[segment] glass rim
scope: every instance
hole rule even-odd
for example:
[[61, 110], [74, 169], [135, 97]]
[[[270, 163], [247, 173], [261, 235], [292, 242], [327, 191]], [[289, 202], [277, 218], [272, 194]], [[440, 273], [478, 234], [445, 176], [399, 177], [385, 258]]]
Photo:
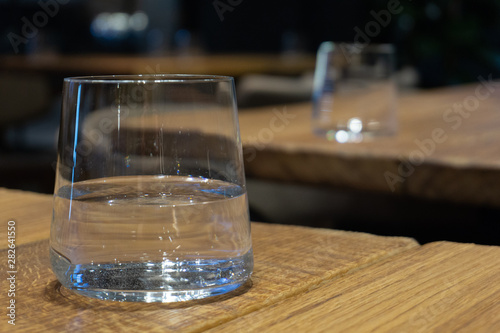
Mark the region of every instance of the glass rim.
[[196, 74], [120, 74], [118, 75], [100, 75], [82, 76], [68, 77], [64, 78], [64, 82], [69, 83], [69, 82], [76, 83], [154, 83], [176, 83], [191, 82], [195, 83], [210, 82], [229, 82], [233, 81], [233, 77], [229, 76]]

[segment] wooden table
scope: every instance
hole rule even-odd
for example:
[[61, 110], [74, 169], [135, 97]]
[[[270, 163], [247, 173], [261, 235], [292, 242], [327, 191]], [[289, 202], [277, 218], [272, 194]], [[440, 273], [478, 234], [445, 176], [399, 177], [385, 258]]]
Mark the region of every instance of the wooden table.
[[[495, 83], [486, 87], [478, 84], [410, 93], [400, 97], [398, 109], [399, 131], [395, 136], [381, 137], [362, 143], [338, 143], [314, 136], [311, 130], [311, 104], [289, 105], [248, 110], [240, 110], [240, 125], [247, 176], [272, 180], [307, 183], [407, 195], [425, 198], [447, 200], [460, 203], [500, 206], [500, 83]], [[463, 105], [462, 114], [453, 112], [454, 104]], [[489, 95], [482, 100], [476, 97], [479, 90], [479, 96]]]
[[[440, 242], [419, 246], [413, 239], [396, 237], [382, 237], [366, 234], [292, 226], [253, 223], [252, 227], [255, 257], [255, 269], [251, 285], [226, 295], [200, 301], [172, 304], [122, 303], [89, 299], [75, 294], [61, 287], [51, 272], [48, 257], [48, 239], [51, 214], [51, 196], [11, 190], [0, 189], [1, 252], [4, 259], [0, 301], [4, 310], [0, 326], [2, 332], [169, 332], [173, 331], [192, 332], [212, 331], [277, 332], [291, 331], [304, 332], [336, 331], [357, 332], [426, 332], [431, 331], [498, 332], [500, 328], [500, 248], [467, 244]], [[16, 222], [16, 327], [8, 324], [5, 311], [10, 299], [6, 291], [10, 288], [6, 275], [7, 249], [6, 234], [9, 219]]]
[[315, 62], [315, 55], [309, 55], [247, 54], [195, 55], [133, 56], [94, 54], [87, 55], [43, 55], [21, 56], [5, 55], [0, 57], [0, 70], [22, 71], [27, 72], [53, 73], [61, 75], [88, 75], [111, 74], [151, 74], [170, 73], [193, 74], [211, 74], [237, 76], [250, 73], [258, 73], [295, 75], [314, 70]]

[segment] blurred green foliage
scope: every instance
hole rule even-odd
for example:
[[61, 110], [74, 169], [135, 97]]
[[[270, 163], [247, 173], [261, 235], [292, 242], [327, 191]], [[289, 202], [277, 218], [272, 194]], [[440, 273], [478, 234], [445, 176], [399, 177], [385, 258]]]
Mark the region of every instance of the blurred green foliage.
[[[497, 78], [500, 73], [500, 0], [444, 0], [418, 1], [402, 0], [403, 11], [394, 21], [392, 32], [395, 42], [398, 46], [400, 65], [413, 65], [420, 73], [420, 86], [427, 87], [458, 84], [477, 80], [478, 75], [492, 75]], [[377, 6], [382, 6], [383, 1], [377, 1]]]

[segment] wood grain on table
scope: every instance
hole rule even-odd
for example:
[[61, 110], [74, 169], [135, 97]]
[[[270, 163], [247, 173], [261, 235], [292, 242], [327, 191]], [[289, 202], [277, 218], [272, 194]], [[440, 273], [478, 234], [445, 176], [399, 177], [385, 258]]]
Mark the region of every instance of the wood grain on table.
[[[500, 325], [500, 247], [493, 247], [445, 242], [433, 243], [420, 246], [408, 238], [381, 237], [366, 234], [292, 226], [252, 223], [255, 258], [255, 271], [251, 283], [230, 294], [200, 301], [169, 304], [126, 303], [102, 301], [77, 295], [60, 286], [50, 269], [47, 240], [51, 210], [51, 196], [4, 189], [0, 189], [0, 218], [5, 226], [8, 220], [14, 220], [19, 234], [16, 250], [17, 269], [16, 282], [16, 332], [84, 332], [93, 331], [102, 332], [143, 331], [160, 332], [179, 331], [188, 332], [217, 331], [280, 332], [284, 331], [411, 332], [446, 331], [481, 332], [499, 332]], [[14, 331], [5, 318], [0, 323], [0, 331]], [[4, 291], [9, 288], [4, 269], [0, 285]], [[7, 293], [1, 293], [0, 303], [8, 304]], [[1, 255], [6, 257], [7, 251], [3, 240]]]
[[500, 332], [500, 247], [438, 242], [424, 245], [377, 263], [364, 270], [357, 271], [352, 274], [328, 281], [316, 288], [215, 328], [209, 332], [233, 332], [243, 328], [247, 332], [261, 332], [265, 331], [282, 332], [294, 331], [301, 332], [492, 332]]
[[[52, 197], [20, 191], [0, 190], [0, 204], [3, 208], [8, 202], [11, 206], [9, 215], [1, 214], [0, 218], [5, 226], [8, 219], [14, 219], [18, 228], [27, 234], [41, 232], [37, 235], [26, 236], [24, 244], [17, 243], [17, 285], [16, 302], [17, 306], [16, 332], [46, 332], [131, 331], [166, 332], [170, 331], [197, 332], [211, 328], [298, 295], [326, 282], [356, 271], [365, 269], [376, 262], [419, 246], [414, 240], [406, 238], [373, 236], [367, 234], [292, 226], [252, 223], [252, 232], [255, 260], [255, 267], [252, 283], [228, 295], [189, 303], [167, 304], [125, 303], [102, 301], [77, 295], [61, 287], [50, 270], [47, 234], [51, 215], [39, 200], [45, 196], [49, 202]], [[0, 304], [8, 304], [7, 293], [1, 293]], [[9, 326], [6, 320], [1, 320], [0, 326], [5, 332]], [[2, 277], [1, 286], [4, 291], [8, 286], [8, 281]], [[6, 257], [5, 243], [2, 239], [2, 256]], [[16, 202], [24, 202], [16, 207]], [[38, 206], [31, 203], [38, 202]]]
[[[464, 203], [500, 206], [500, 113], [497, 108], [500, 103], [500, 89], [477, 103], [476, 108], [465, 109], [464, 116], [450, 111], [455, 104], [470, 103], [470, 96], [474, 97], [479, 84], [415, 92], [401, 96], [398, 104], [399, 130], [396, 135], [376, 138], [362, 143], [336, 143], [313, 135], [311, 127], [312, 104], [308, 103], [240, 110], [240, 128], [244, 148], [245, 170], [248, 176], [267, 180], [289, 181], [399, 194]], [[388, 182], [386, 177], [390, 173], [399, 180]], [[349, 102], [336, 106], [349, 110]], [[438, 143], [433, 135], [435, 130], [440, 133]]]

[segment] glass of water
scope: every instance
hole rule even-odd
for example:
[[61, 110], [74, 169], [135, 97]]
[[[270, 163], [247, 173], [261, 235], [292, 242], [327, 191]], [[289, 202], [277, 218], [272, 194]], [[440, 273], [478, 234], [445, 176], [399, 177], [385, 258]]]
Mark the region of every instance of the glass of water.
[[394, 77], [394, 47], [390, 44], [356, 44], [323, 42], [318, 51], [314, 81], [313, 102], [313, 114], [312, 118], [313, 132], [331, 141], [342, 142], [357, 142], [370, 138], [395, 134], [397, 129], [396, 106], [396, 85]]
[[50, 254], [53, 271], [63, 286], [83, 295], [106, 300], [156, 302], [171, 302], [192, 300], [227, 293], [245, 284], [252, 274], [253, 259], [247, 199], [233, 79], [229, 77], [185, 75], [139, 75], [135, 76], [105, 76], [68, 78], [64, 80], [63, 100], [54, 201], [54, 210], [50, 240]]

